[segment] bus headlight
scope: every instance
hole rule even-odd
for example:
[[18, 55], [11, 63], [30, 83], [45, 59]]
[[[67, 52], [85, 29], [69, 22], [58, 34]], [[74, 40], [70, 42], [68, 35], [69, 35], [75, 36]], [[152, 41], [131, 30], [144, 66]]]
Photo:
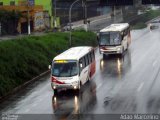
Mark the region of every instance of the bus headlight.
[[53, 86], [54, 89], [56, 89], [56, 86]]
[[74, 89], [77, 89], [77, 86], [74, 86]]
[[117, 51], [121, 51], [121, 48], [117, 48]]
[[102, 69], [104, 65], [104, 61], [102, 59], [100, 62], [100, 66]]
[[118, 49], [117, 47], [117, 51], [120, 52], [121, 50], [120, 46]]

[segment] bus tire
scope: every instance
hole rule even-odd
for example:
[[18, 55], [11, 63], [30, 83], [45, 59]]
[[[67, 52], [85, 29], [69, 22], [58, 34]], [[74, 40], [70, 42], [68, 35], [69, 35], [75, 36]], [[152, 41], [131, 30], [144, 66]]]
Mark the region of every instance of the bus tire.
[[76, 93], [80, 93], [81, 88], [82, 84], [80, 81], [79, 87], [80, 88], [76, 89]]
[[105, 53], [104, 55], [103, 53], [103, 59], [107, 58], [106, 57]]
[[120, 55], [122, 58], [124, 55], [124, 51], [125, 53], [124, 46], [122, 49], [122, 53]]
[[54, 89], [54, 95], [57, 95], [58, 91], [57, 89]]

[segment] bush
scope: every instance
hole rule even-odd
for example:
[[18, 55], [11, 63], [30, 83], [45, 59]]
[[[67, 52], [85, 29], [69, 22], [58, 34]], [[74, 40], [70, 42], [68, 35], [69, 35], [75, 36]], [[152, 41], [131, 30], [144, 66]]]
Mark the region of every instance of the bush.
[[[34, 36], [21, 38], [8, 41], [4, 41], [0, 42], [0, 67], [0, 97], [6, 94], [13, 89], [18, 86], [29, 80], [35, 76], [36, 76], [45, 71], [48, 69], [48, 65], [51, 64], [53, 57], [67, 49], [68, 49], [69, 41], [69, 34], [67, 33], [51, 33], [44, 36]], [[80, 31], [76, 31], [72, 33], [72, 45], [75, 46], [85, 45], [92, 46], [96, 46], [96, 36], [95, 34], [91, 32]]]

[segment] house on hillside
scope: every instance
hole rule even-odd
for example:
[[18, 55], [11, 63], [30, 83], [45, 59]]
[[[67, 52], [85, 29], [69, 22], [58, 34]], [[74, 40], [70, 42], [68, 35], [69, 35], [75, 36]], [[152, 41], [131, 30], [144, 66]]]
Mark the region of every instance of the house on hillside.
[[[16, 13], [16, 14], [18, 13], [22, 14], [19, 16], [21, 16], [18, 21], [14, 21], [15, 17], [12, 17], [10, 18], [14, 20], [6, 20], [3, 24], [3, 22], [1, 19], [3, 19], [4, 16], [2, 12], [2, 16], [0, 13], [0, 20], [1, 25], [2, 33], [7, 34], [24, 33], [28, 33], [29, 27], [31, 32], [40, 31], [51, 29], [53, 28], [53, 17], [54, 19], [52, 12], [52, 0], [44, 0], [42, 3], [42, 0], [0, 0], [0, 11], [8, 11]], [[13, 28], [14, 30], [14, 32], [7, 28], [7, 25], [9, 28], [9, 26]], [[13, 21], [15, 22], [10, 22]]]

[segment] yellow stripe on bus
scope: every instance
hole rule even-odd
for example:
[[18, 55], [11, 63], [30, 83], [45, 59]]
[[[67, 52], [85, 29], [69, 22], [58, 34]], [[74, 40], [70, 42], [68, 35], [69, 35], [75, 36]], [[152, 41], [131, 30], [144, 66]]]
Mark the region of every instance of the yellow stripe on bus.
[[69, 61], [63, 60], [56, 60], [55, 63], [67, 63]]

